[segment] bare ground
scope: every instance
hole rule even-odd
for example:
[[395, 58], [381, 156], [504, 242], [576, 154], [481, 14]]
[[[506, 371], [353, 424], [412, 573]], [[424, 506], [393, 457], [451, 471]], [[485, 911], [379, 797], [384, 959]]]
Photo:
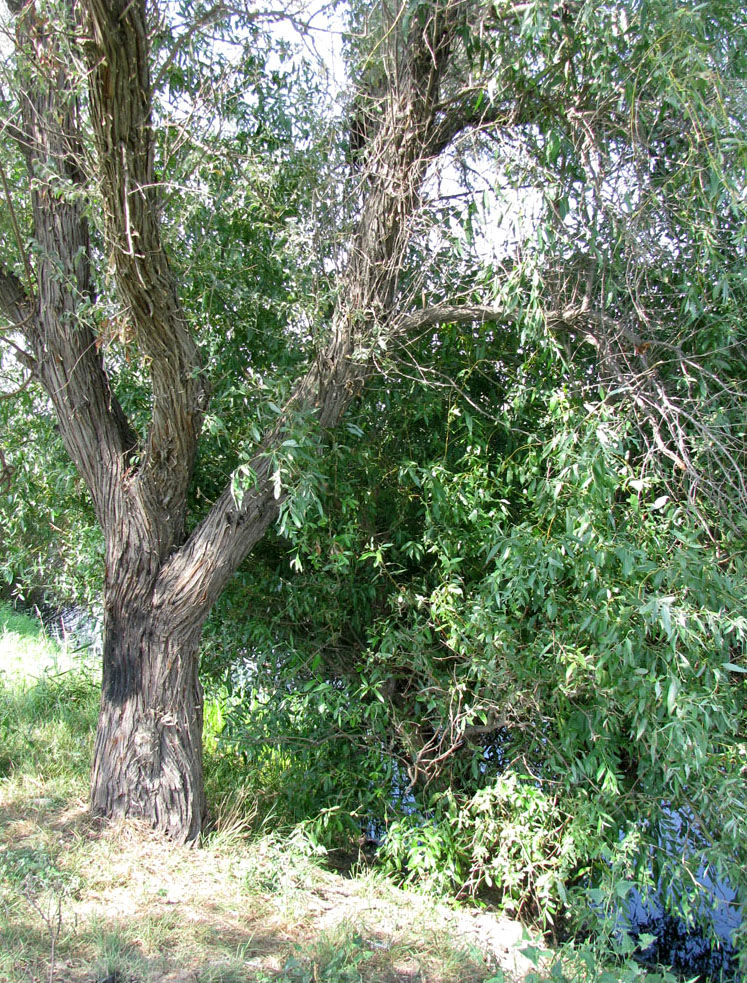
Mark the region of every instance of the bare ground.
[[520, 955], [522, 926], [492, 913], [450, 908], [424, 896], [400, 890], [361, 864], [355, 876], [343, 876], [324, 867], [324, 859], [313, 855], [305, 841], [268, 836], [248, 842], [238, 829], [215, 835], [198, 851], [167, 844], [135, 822], [112, 825], [93, 822], [83, 801], [61, 802], [15, 786], [15, 799], [0, 790], [0, 876], [0, 929], [0, 983], [38, 980], [111, 983], [323, 983], [465, 983], [522, 979], [533, 965]]

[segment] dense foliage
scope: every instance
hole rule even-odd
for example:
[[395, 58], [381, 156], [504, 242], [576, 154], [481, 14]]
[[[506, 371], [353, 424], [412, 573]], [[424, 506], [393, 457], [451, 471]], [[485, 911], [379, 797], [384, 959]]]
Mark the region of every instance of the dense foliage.
[[[583, 906], [589, 884], [619, 891], [663, 879], [685, 894], [708, 849], [708, 862], [737, 881], [743, 817], [745, 578], [743, 554], [727, 536], [715, 543], [690, 511], [667, 494], [662, 480], [640, 476], [638, 439], [602, 405], [574, 404], [562, 387], [542, 393], [515, 384], [502, 417], [487, 424], [422, 393], [405, 431], [381, 423], [381, 393], [372, 393], [369, 419], [362, 411], [316, 481], [325, 488], [323, 514], [311, 515], [267, 561], [264, 576], [246, 574], [227, 597], [209, 631], [205, 658], [208, 671], [226, 673], [225, 744], [243, 757], [269, 812], [295, 822], [321, 810], [319, 833], [372, 823], [385, 838], [383, 853], [404, 876], [463, 894], [495, 887], [516, 910], [550, 919], [576, 893]], [[650, 842], [680, 843], [689, 837], [692, 853], [685, 861], [677, 849], [649, 854]], [[245, 654], [236, 666], [237, 639]]]
[[[633, 888], [660, 890], [686, 917], [706, 914], [691, 886], [712, 870], [745, 892], [747, 617], [745, 435], [746, 183], [744, 16], [733, 2], [655, 3], [496, 3], [464, 25], [461, 79], [443, 98], [485, 107], [484, 128], [445, 165], [434, 165], [398, 285], [403, 310], [490, 303], [491, 317], [424, 325], [417, 334], [375, 338], [374, 373], [334, 434], [322, 434], [302, 411], [270, 460], [282, 507], [279, 520], [220, 598], [204, 634], [202, 675], [220, 696], [208, 751], [232, 773], [239, 761], [261, 822], [303, 823], [329, 847], [340, 846], [367, 829], [382, 840], [381, 856], [402, 877], [463, 896], [491, 891], [518, 914], [599, 930]], [[197, 522], [232, 475], [238, 500], [252, 484], [251, 461], [305, 363], [320, 356], [358, 204], [355, 187], [365, 142], [352, 145], [351, 119], [373, 119], [399, 36], [382, 12], [357, 5], [346, 49], [352, 94], [340, 114], [308, 64], [278, 70], [274, 42], [251, 23], [252, 38], [236, 43], [228, 20], [212, 25], [213, 41], [187, 29], [173, 57], [164, 55], [159, 108], [159, 168], [174, 192], [164, 204], [164, 226], [183, 297], [214, 382], [193, 488], [191, 522]], [[46, 406], [32, 390], [4, 402], [3, 575], [18, 592], [46, 586], [57, 600], [95, 595], [100, 544], [79, 484], [61, 459]], [[126, 410], [137, 420], [149, 409], [142, 366], [108, 316], [106, 343]], [[155, 37], [166, 53], [176, 39], [181, 8]], [[400, 12], [408, 31], [433, 5], [413, 2]]]

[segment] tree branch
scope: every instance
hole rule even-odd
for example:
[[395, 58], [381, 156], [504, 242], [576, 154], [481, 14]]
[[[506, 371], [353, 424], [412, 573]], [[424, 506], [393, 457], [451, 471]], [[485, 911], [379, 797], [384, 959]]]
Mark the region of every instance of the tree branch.
[[28, 137], [27, 164], [32, 181], [31, 200], [34, 237], [39, 249], [35, 271], [37, 297], [28, 298], [16, 276], [4, 270], [0, 278], [3, 311], [15, 327], [24, 334], [34, 354], [33, 369], [51, 399], [58, 418], [62, 440], [91, 493], [99, 521], [105, 530], [111, 526], [112, 516], [121, 512], [122, 474], [136, 438], [111, 391], [90, 323], [83, 313], [91, 304], [88, 230], [81, 194], [68, 194], [70, 186], [80, 191], [81, 179], [77, 107], [64, 60], [56, 48], [56, 36], [49, 22], [37, 19], [32, 4], [20, 11], [18, 26], [19, 42], [36, 61], [21, 99], [24, 130]]
[[481, 323], [488, 321], [499, 321], [502, 317], [502, 310], [488, 305], [465, 304], [461, 305], [441, 304], [409, 314], [400, 316], [394, 320], [392, 326], [394, 335], [408, 334], [423, 328], [447, 324]]
[[87, 3], [94, 43], [88, 47], [89, 81], [93, 125], [106, 213], [106, 225], [117, 285], [131, 320], [135, 339], [149, 366], [152, 386], [152, 416], [139, 473], [149, 504], [163, 525], [162, 548], [167, 551], [182, 539], [185, 518], [186, 502], [207, 395], [196, 346], [188, 327], [161, 238], [154, 164], [149, 53], [144, 0], [91, 0]]
[[[0, 311], [7, 321], [11, 330], [25, 334], [35, 316], [34, 305], [29, 300], [25, 293], [20, 281], [15, 275], [0, 264]], [[36, 362], [33, 356], [16, 344], [11, 339], [5, 338], [4, 342], [14, 349], [15, 356], [22, 365], [33, 373], [36, 367]]]
[[254, 486], [246, 491], [239, 507], [229, 485], [183, 548], [166, 563], [158, 585], [164, 597], [174, 590], [191, 595], [195, 610], [208, 610], [231, 575], [276, 518], [286, 495], [278, 495], [272, 478], [268, 453], [280, 445], [298, 412], [313, 412], [321, 431], [335, 426], [373, 368], [373, 354], [379, 333], [389, 333], [397, 323], [395, 312], [398, 282], [412, 234], [412, 218], [420, 205], [419, 193], [430, 161], [442, 79], [449, 62], [463, 6], [459, 0], [445, 0], [434, 5], [425, 26], [413, 19], [410, 36], [402, 41], [403, 49], [396, 54], [402, 70], [392, 73], [391, 91], [379, 126], [362, 163], [360, 186], [364, 196], [326, 349], [301, 379], [276, 426], [264, 439], [261, 451], [247, 464], [255, 476]]

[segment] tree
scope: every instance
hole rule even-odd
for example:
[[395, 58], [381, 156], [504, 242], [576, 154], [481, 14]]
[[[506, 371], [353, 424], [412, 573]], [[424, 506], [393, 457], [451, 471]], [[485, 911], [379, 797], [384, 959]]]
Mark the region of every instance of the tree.
[[[186, 535], [187, 496], [207, 401], [207, 385], [164, 247], [158, 213], [149, 35], [144, 4], [90, 4], [62, 11], [62, 26], [50, 12], [30, 3], [17, 12], [20, 122], [11, 128], [25, 160], [31, 184], [31, 212], [37, 255], [26, 284], [7, 269], [0, 280], [4, 315], [28, 340], [22, 356], [52, 399], [65, 445], [90, 491], [106, 543], [104, 663], [102, 705], [93, 764], [92, 807], [95, 814], [140, 814], [176, 838], [191, 841], [198, 836], [205, 813], [201, 759], [202, 709], [196, 657], [202, 624], [228, 579], [276, 517], [281, 504], [268, 452], [283, 442], [292, 414], [313, 408], [318, 428], [334, 427], [369, 370], [364, 353], [375, 333], [393, 317], [399, 268], [427, 161], [441, 150], [456, 128], [436, 118], [441, 88], [463, 12], [458, 4], [434, 8], [406, 46], [401, 76], [389, 99], [389, 123], [376, 138], [376, 161], [350, 252], [344, 295], [335, 312], [325, 349], [297, 386], [288, 405], [251, 464], [252, 484], [240, 497], [228, 486], [199, 527]], [[88, 210], [85, 135], [92, 139], [96, 180], [105, 217], [107, 262], [111, 264], [125, 322], [149, 371], [152, 394], [149, 427], [143, 438], [135, 433], [112, 390], [96, 335]], [[80, 76], [71, 71], [60, 27], [74, 37], [86, 61]], [[82, 127], [84, 95], [75, 85], [87, 75], [87, 135]]]
[[[567, 373], [585, 387], [611, 379], [637, 413], [651, 446], [693, 484], [704, 474], [743, 474], [734, 427], [742, 391], [732, 386], [733, 353], [744, 338], [716, 340], [729, 354], [728, 370], [712, 370], [700, 323], [691, 333], [696, 352], [672, 334], [673, 316], [693, 267], [725, 271], [720, 303], [733, 310], [740, 292], [720, 244], [743, 236], [735, 217], [697, 242], [693, 263], [686, 247], [666, 250], [693, 218], [676, 206], [682, 173], [701, 175], [700, 124], [707, 119], [725, 153], [713, 172], [721, 189], [690, 196], [710, 233], [721, 196], [735, 189], [733, 121], [741, 106], [682, 88], [681, 101], [695, 115], [680, 149], [662, 112], [674, 83], [683, 85], [692, 64], [682, 53], [696, 21], [681, 15], [678, 45], [651, 45], [646, 31], [667, 39], [672, 5], [499, 4], [489, 7], [461, 0], [354, 8], [349, 56], [357, 93], [351, 174], [337, 178], [345, 193], [331, 196], [338, 264], [319, 263], [321, 289], [311, 330], [289, 319], [275, 325], [287, 376], [297, 374], [249, 456], [232, 455], [232, 474], [195, 526], [190, 509], [196, 460], [208, 435], [210, 375], [218, 391], [227, 361], [209, 352], [210, 323], [198, 335], [188, 276], [166, 244], [190, 229], [168, 199], [168, 169], [179, 150], [166, 153], [167, 127], [155, 100], [160, 86], [200, 74], [186, 56], [204, 28], [255, 31], [262, 12], [221, 5], [195, 13], [177, 40], [165, 20], [148, 19], [144, 2], [79, 2], [13, 4], [16, 55], [3, 128], [26, 172], [26, 198], [20, 206], [6, 183], [6, 224], [18, 248], [0, 267], [0, 305], [18, 358], [44, 388], [54, 408], [63, 442], [91, 496], [105, 540], [103, 689], [92, 776], [92, 810], [103, 815], [140, 815], [178, 840], [195, 841], [205, 815], [201, 756], [202, 698], [197, 651], [204, 622], [228, 581], [280, 515], [300, 523], [315, 491], [293, 489], [294, 480], [325, 453], [327, 437], [372, 377], [390, 371], [393, 350], [404, 359], [443, 325], [526, 323], [535, 316], [568, 355]], [[498, 178], [531, 176], [542, 196], [537, 249], [478, 274], [474, 264], [439, 265], [451, 249], [434, 247], [434, 230], [457, 220], [468, 233], [475, 216], [474, 194], [457, 210], [431, 206], [439, 161], [459, 146], [467, 169], [484, 158], [486, 144], [496, 152]], [[691, 378], [712, 380], [728, 412], [715, 445], [693, 415]], [[717, 40], [705, 39], [696, 52], [714, 80], [732, 70], [728, 10], [719, 10]], [[106, 349], [115, 334], [148, 386], [149, 404], [127, 403], [126, 366]], [[643, 257], [639, 214], [654, 225], [660, 250], [675, 257], [668, 271], [652, 247]], [[717, 480], [714, 486], [728, 503], [744, 501], [741, 476], [732, 487]], [[698, 310], [714, 330], [734, 331], [735, 321]], [[208, 125], [208, 153], [214, 161], [226, 147]], [[194, 189], [210, 179], [195, 166], [185, 176]], [[521, 343], [496, 372], [515, 371]], [[651, 368], [649, 349], [672, 354]], [[646, 272], [628, 277], [635, 255]], [[413, 364], [427, 367], [428, 344]], [[621, 201], [632, 193], [629, 221]], [[303, 358], [292, 357], [300, 335]]]

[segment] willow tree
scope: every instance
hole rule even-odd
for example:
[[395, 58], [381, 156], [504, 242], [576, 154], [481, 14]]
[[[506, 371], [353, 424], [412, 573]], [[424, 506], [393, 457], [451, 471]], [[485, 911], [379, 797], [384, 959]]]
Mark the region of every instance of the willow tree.
[[[5, 127], [23, 155], [28, 171], [34, 256], [20, 240], [27, 267], [24, 277], [3, 269], [0, 283], [4, 316], [27, 341], [19, 356], [46, 390], [54, 406], [64, 444], [89, 489], [106, 544], [103, 692], [93, 763], [92, 810], [99, 815], [141, 815], [177, 839], [191, 841], [199, 835], [205, 812], [201, 756], [202, 702], [197, 653], [202, 625], [228, 579], [277, 517], [281, 500], [267, 451], [282, 442], [290, 413], [312, 407], [318, 428], [334, 427], [371, 368], [366, 352], [377, 333], [388, 330], [397, 312], [397, 281], [427, 165], [470, 120], [462, 111], [445, 114], [440, 110], [441, 90], [459, 45], [458, 36], [472, 10], [460, 3], [434, 4], [403, 38], [398, 74], [391, 77], [386, 122], [376, 135], [358, 223], [349, 246], [350, 258], [323, 350], [299, 381], [286, 409], [249, 465], [253, 481], [239, 498], [229, 485], [198, 527], [186, 536], [187, 498], [210, 388], [162, 239], [159, 215], [160, 190], [155, 172], [151, 46], [145, 3], [90, 3], [50, 10], [37, 3], [14, 4], [19, 117]], [[150, 378], [150, 417], [146, 434], [136, 434], [113, 391], [97, 336], [91, 266], [109, 264], [127, 327]], [[89, 190], [94, 183], [105, 214], [106, 255], [92, 255], [88, 212]]]
[[[201, 754], [202, 696], [197, 652], [205, 619], [229, 580], [290, 502], [287, 475], [324, 452], [325, 440], [373, 374], [388, 371], [390, 351], [447, 323], [517, 323], [517, 302], [526, 300], [585, 381], [614, 377], [657, 454], [694, 482], [706, 472], [731, 502], [742, 496], [729, 433], [712, 453], [689, 412], [688, 374], [711, 379], [695, 358], [670, 359], [672, 381], [649, 364], [657, 345], [672, 348], [671, 319], [662, 316], [660, 337], [644, 309], [667, 300], [662, 278], [646, 300], [647, 277], [611, 279], [605, 255], [629, 273], [651, 229], [619, 228], [625, 211], [607, 201], [612, 174], [627, 194], [642, 179], [656, 207], [631, 206], [631, 214], [655, 215], [659, 242], [677, 234], [676, 183], [698, 138], [686, 135], [680, 147], [664, 112], [672, 85], [685, 84], [687, 71], [646, 39], [652, 27], [665, 36], [671, 4], [658, 4], [654, 20], [637, 4], [482, 4], [475, 0], [426, 0], [397, 7], [353, 5], [348, 51], [353, 91], [347, 112], [328, 123], [338, 134], [327, 202], [343, 202], [332, 222], [317, 230], [325, 290], [311, 326], [293, 308], [294, 275], [288, 271], [287, 324], [277, 326], [276, 349], [296, 371], [288, 393], [244, 460], [232, 455], [232, 472], [196, 522], [190, 508], [196, 460], [205, 442], [211, 394], [228, 372], [212, 328], [187, 300], [194, 285], [174, 249], [181, 227], [169, 165], [188, 147], [219, 163], [222, 102], [201, 146], [184, 127], [168, 144], [159, 94], [176, 69], [196, 80], [208, 69], [195, 40], [212, 31], [250, 33], [266, 14], [241, 4], [179, 10], [181, 33], [176, 37], [166, 17], [140, 0], [14, 1], [10, 6], [15, 53], [4, 91], [3, 141], [25, 170], [26, 182], [5, 180], [4, 228], [16, 247], [0, 267], [0, 307], [16, 357], [45, 391], [55, 411], [63, 443], [88, 489], [105, 540], [103, 685], [92, 777], [92, 809], [97, 815], [140, 815], [177, 840], [195, 841], [205, 816]], [[461, 221], [467, 243], [476, 208], [467, 177], [461, 187], [467, 207], [450, 211], [437, 201], [439, 163], [458, 160], [460, 152], [468, 173], [493, 162], [496, 189], [515, 181], [514, 207], [530, 173], [545, 202], [512, 257], [480, 277], [438, 246], [437, 231]], [[119, 338], [148, 393], [147, 412], [126, 394], [112, 336]], [[196, 164], [181, 177], [194, 194], [203, 194], [209, 180]], [[242, 120], [233, 115], [226, 128], [240, 144]], [[262, 174], [238, 168], [237, 180], [262, 183]], [[539, 244], [531, 271], [522, 266], [527, 246]], [[247, 386], [247, 373], [232, 363], [236, 386]], [[262, 100], [257, 96], [252, 124], [262, 126]], [[289, 127], [303, 148], [309, 129]], [[730, 136], [728, 110], [717, 137]], [[588, 235], [577, 240], [585, 215]], [[320, 212], [309, 204], [306, 222]]]

